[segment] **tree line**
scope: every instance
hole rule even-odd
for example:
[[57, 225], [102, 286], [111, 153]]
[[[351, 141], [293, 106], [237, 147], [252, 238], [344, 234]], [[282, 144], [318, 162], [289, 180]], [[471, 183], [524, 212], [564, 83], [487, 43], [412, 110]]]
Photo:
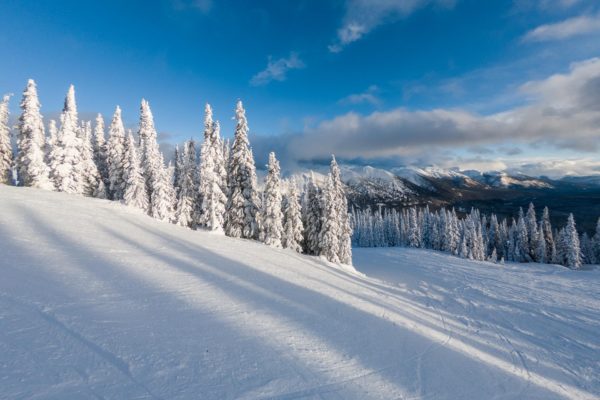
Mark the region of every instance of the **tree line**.
[[238, 100], [235, 110], [236, 126], [232, 145], [221, 137], [219, 121], [214, 121], [211, 107], [207, 104], [205, 110], [203, 141], [198, 152], [194, 139], [187, 140], [180, 149], [176, 147], [174, 163], [166, 164], [157, 141], [157, 133], [149, 103], [142, 99], [137, 135], [123, 127], [121, 108], [117, 106], [108, 127], [108, 138], [103, 116], [98, 114], [93, 127], [91, 121], [81, 121], [78, 116], [74, 86], [69, 87], [59, 121], [49, 120], [46, 133], [35, 81], [29, 80], [22, 96], [16, 134], [16, 151], [13, 150], [8, 108], [10, 96], [4, 96], [0, 105], [0, 183], [31, 187], [118, 201], [140, 209], [154, 218], [193, 229], [203, 229], [232, 237], [258, 240], [270, 246], [323, 257], [334, 263], [352, 264], [350, 220], [345, 190], [336, 160], [332, 155], [329, 175], [323, 187], [319, 187], [312, 175], [300, 194], [295, 180], [283, 181], [275, 153], [270, 153], [264, 190], [258, 189], [255, 162], [248, 138], [249, 127], [242, 102]]
[[499, 221], [495, 213], [489, 216], [483, 215], [475, 208], [464, 218], [459, 218], [455, 210], [442, 209], [433, 211], [428, 208], [406, 208], [399, 212], [394, 209], [373, 210], [369, 208], [362, 210], [353, 209], [351, 213], [351, 224], [353, 228], [352, 244], [358, 247], [382, 247], [399, 246], [430, 249], [447, 252], [453, 255], [474, 260], [500, 262], [508, 261], [525, 263], [529, 262], [561, 264], [573, 269], [580, 269], [583, 263], [594, 264], [600, 261], [600, 218], [598, 221], [595, 235], [591, 238], [585, 233], [578, 235], [573, 214], [569, 215], [566, 226], [558, 230], [552, 228], [548, 208], [544, 207], [540, 220], [536, 218], [535, 206], [531, 202], [526, 213], [520, 207], [517, 219]]

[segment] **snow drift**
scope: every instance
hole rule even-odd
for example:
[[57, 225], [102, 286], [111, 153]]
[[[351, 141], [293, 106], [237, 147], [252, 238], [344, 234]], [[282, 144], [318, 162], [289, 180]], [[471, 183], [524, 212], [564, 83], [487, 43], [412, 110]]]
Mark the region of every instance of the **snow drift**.
[[26, 188], [0, 186], [0, 390], [2, 398], [242, 399], [272, 398], [417, 399], [556, 399], [592, 399], [600, 396], [600, 342], [600, 282], [597, 271], [570, 271], [551, 266], [504, 266], [466, 261], [431, 252], [399, 249], [360, 249], [356, 254], [357, 269], [383, 277], [383, 281], [338, 268], [319, 259], [269, 247], [253, 241], [233, 239], [158, 222], [137, 211], [112, 202]]

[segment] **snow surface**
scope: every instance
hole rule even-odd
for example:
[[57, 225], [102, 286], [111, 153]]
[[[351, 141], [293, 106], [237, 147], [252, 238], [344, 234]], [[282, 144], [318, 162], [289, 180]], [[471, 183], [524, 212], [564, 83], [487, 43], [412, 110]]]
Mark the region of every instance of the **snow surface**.
[[0, 187], [0, 397], [10, 399], [423, 399], [595, 399], [600, 395], [600, 279], [598, 270], [574, 272], [555, 266], [490, 264], [465, 261], [439, 253], [404, 249], [356, 249], [355, 266], [371, 278], [347, 268], [343, 270], [320, 259], [269, 248], [259, 243], [199, 232], [160, 222], [117, 203], [26, 188]]

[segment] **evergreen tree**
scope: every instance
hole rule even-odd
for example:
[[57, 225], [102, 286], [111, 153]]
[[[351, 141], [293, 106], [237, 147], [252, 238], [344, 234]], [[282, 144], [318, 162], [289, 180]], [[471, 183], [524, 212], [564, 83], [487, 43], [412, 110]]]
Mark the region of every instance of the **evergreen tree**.
[[529, 247], [529, 241], [527, 227], [524, 216], [522, 208], [519, 211], [519, 216], [517, 226], [515, 241], [515, 252], [514, 261], [521, 262], [531, 262]]
[[263, 196], [262, 207], [261, 211], [260, 238], [265, 244], [278, 248], [282, 247], [281, 241], [283, 229], [282, 221], [283, 221], [281, 188], [280, 175], [280, 167], [273, 151], [269, 155], [269, 159], [267, 167], [267, 174]]
[[36, 85], [34, 81], [30, 79], [24, 92], [20, 105], [22, 112], [19, 118], [18, 126], [17, 143], [18, 152], [15, 161], [18, 177], [19, 184], [23, 186], [29, 186], [53, 191], [54, 187], [49, 177], [49, 169], [45, 162], [45, 156], [44, 152], [45, 142], [45, 132], [38, 98]]
[[196, 151], [194, 141], [190, 139], [184, 145], [182, 156], [182, 163], [179, 175], [179, 180], [180, 188], [178, 194], [176, 217], [176, 223], [181, 226], [192, 228], [194, 227], [195, 215], [197, 208], [196, 202], [198, 197], [197, 192], [197, 188], [195, 176], [196, 172]]
[[74, 85], [70, 85], [65, 99], [64, 106], [60, 119], [61, 124], [59, 130], [56, 144], [53, 146], [51, 154], [52, 165], [50, 167], [50, 175], [57, 190], [62, 192], [80, 194], [84, 192], [84, 161], [82, 152], [83, 144], [81, 137], [76, 104], [75, 99]]
[[547, 263], [552, 261], [552, 254], [555, 248], [553, 233], [550, 221], [549, 212], [548, 207], [544, 207], [541, 223], [541, 227], [539, 233], [543, 238], [545, 242], [544, 249], [545, 247], [545, 253], [543, 256]]
[[92, 131], [91, 122], [89, 121], [82, 124], [80, 129], [82, 146], [81, 152], [82, 156], [82, 162], [83, 192], [86, 196], [101, 198], [103, 199], [107, 197], [106, 189], [102, 180], [95, 161], [94, 160], [94, 152], [92, 142]]
[[319, 237], [321, 229], [321, 219], [322, 211], [321, 196], [318, 188], [315, 182], [314, 174], [311, 170], [311, 173], [305, 193], [305, 205], [303, 209], [304, 241], [304, 245], [305, 253], [315, 255], [319, 255], [321, 251]]
[[592, 242], [587, 233], [582, 233], [580, 240], [580, 244], [582, 259], [582, 263], [589, 264], [596, 264], [596, 259], [593, 247]]
[[175, 191], [172, 185], [172, 177], [169, 173], [168, 169], [164, 167], [163, 154], [159, 153], [159, 166], [153, 173], [151, 182], [152, 188], [150, 199], [151, 208], [150, 213], [151, 216], [162, 221], [171, 222], [174, 218]]
[[573, 214], [569, 214], [568, 221], [564, 231], [565, 255], [565, 265], [572, 269], [580, 269], [582, 264], [580, 246], [579, 237], [576, 228], [574, 219]]
[[284, 217], [283, 227], [282, 246], [302, 254], [303, 231], [304, 229], [302, 218], [301, 208], [297, 191], [296, 182], [293, 178], [289, 181], [288, 193], [285, 198]]
[[201, 202], [200, 223], [209, 230], [220, 232], [223, 230], [227, 198], [225, 194], [227, 190], [226, 185], [226, 174], [225, 161], [223, 158], [223, 147], [220, 136], [220, 126], [218, 122], [213, 122], [212, 109], [208, 103], [205, 108], [205, 118], [204, 141], [201, 147], [200, 182], [199, 199]]
[[50, 120], [48, 126], [48, 135], [46, 139], [45, 150], [45, 160], [47, 165], [49, 166], [53, 165], [52, 152], [53, 149], [56, 145], [58, 141], [58, 129], [55, 120]]
[[352, 255], [351, 244], [352, 230], [349, 222], [347, 198], [341, 177], [341, 173], [336, 161], [335, 156], [332, 155], [332, 160], [330, 166], [330, 171], [333, 182], [335, 193], [335, 200], [338, 224], [339, 225], [340, 233], [338, 248], [338, 259], [343, 264], [352, 265]]
[[10, 97], [9, 95], [5, 95], [0, 103], [0, 184], [11, 184], [12, 172], [13, 154], [11, 142], [11, 136], [9, 124], [9, 110], [8, 106]]
[[537, 261], [541, 263], [547, 263], [551, 260], [548, 257], [548, 251], [546, 247], [546, 241], [544, 236], [543, 227], [543, 223], [544, 222], [540, 221], [537, 238], [536, 253]]
[[536, 252], [538, 237], [537, 221], [536, 216], [534, 204], [530, 202], [526, 217], [526, 225], [527, 229], [528, 239], [529, 258], [533, 261], [538, 261]]
[[330, 172], [327, 179], [327, 183], [322, 193], [322, 205], [323, 203], [321, 222], [321, 231], [319, 236], [320, 244], [320, 255], [325, 257], [329, 261], [335, 263], [340, 262], [339, 253], [341, 231], [339, 223], [339, 218], [336, 191], [334, 180]]
[[109, 184], [110, 198], [114, 200], [120, 200], [124, 198], [125, 184], [125, 167], [126, 163], [125, 156], [125, 146], [126, 144], [125, 131], [121, 117], [121, 109], [117, 105], [109, 130], [109, 137], [107, 145], [107, 163], [109, 179]]
[[223, 232], [225, 217], [225, 207], [227, 202], [227, 198], [225, 194], [226, 188], [226, 177], [223, 172], [225, 169], [225, 163], [222, 156], [222, 149], [220, 141], [220, 126], [218, 122], [215, 122], [211, 131], [211, 135], [205, 138], [202, 149], [200, 184], [201, 190], [200, 198], [202, 199], [201, 224], [206, 228], [212, 231], [219, 232]]
[[175, 189], [175, 193], [179, 199], [179, 194], [181, 183], [180, 184], [181, 179], [180, 179], [182, 171], [184, 167], [184, 157], [183, 153], [179, 149], [178, 143], [175, 147], [173, 160], [174, 158], [173, 185]]
[[[163, 157], [160, 152], [157, 140], [157, 132], [155, 128], [153, 116], [149, 104], [146, 100], [142, 99], [140, 109], [139, 134], [139, 145], [142, 167], [146, 181], [146, 188], [150, 201], [150, 213], [153, 213], [154, 203], [153, 199], [164, 201], [163, 195], [153, 196], [154, 186], [167, 177], [167, 172], [163, 161]], [[162, 211], [155, 214], [163, 214]], [[171, 181], [168, 185], [172, 186]]]
[[421, 244], [420, 241], [421, 234], [420, 236], [420, 230], [418, 225], [417, 212], [415, 208], [409, 208], [409, 230], [408, 243], [409, 247], [419, 248]]
[[233, 146], [231, 150], [228, 175], [228, 198], [226, 206], [225, 232], [229, 236], [255, 239], [258, 235], [257, 213], [259, 209], [259, 201], [256, 188], [256, 173], [254, 161], [247, 137], [248, 127], [244, 109], [241, 101], [238, 101], [236, 109], [237, 124]]
[[93, 159], [96, 164], [100, 177], [107, 191], [110, 185], [107, 158], [108, 157], [105, 136], [105, 124], [102, 114], [96, 116], [93, 139], [93, 151], [94, 155]]
[[126, 205], [140, 209], [147, 213], [149, 206], [149, 201], [145, 185], [145, 181], [141, 167], [141, 162], [131, 130], [128, 133], [124, 150], [124, 162], [123, 167], [124, 191], [123, 200]]

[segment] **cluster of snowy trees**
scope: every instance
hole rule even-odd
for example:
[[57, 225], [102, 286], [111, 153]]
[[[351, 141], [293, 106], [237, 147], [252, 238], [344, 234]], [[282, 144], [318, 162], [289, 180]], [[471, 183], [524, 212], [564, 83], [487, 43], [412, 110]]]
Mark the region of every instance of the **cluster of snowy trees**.
[[499, 221], [496, 215], [487, 216], [474, 209], [464, 218], [459, 218], [454, 210], [441, 209], [433, 212], [428, 208], [407, 208], [399, 212], [393, 209], [373, 212], [369, 209], [363, 210], [353, 210], [351, 214], [351, 223], [353, 230], [352, 243], [359, 247], [378, 247], [401, 246], [431, 249], [442, 251], [464, 258], [476, 260], [551, 263], [561, 264], [573, 269], [579, 269], [583, 263], [594, 264], [600, 261], [600, 218], [598, 222], [595, 235], [591, 238], [585, 232], [579, 237], [573, 216], [569, 215], [566, 226], [557, 231], [551, 227], [548, 207], [544, 208], [541, 218], [537, 219], [534, 205], [530, 204], [527, 213], [520, 209], [517, 219]]
[[59, 122], [50, 120], [46, 132], [35, 82], [29, 79], [20, 104], [21, 112], [16, 129], [16, 155], [12, 150], [8, 103], [10, 96], [5, 96], [0, 104], [0, 183], [13, 184], [119, 201], [142, 210], [154, 218], [194, 229], [200, 228], [233, 237], [259, 240], [271, 246], [324, 257], [331, 262], [351, 264], [351, 230], [346, 197], [337, 163], [333, 156], [326, 185], [320, 188], [312, 177], [301, 196], [294, 180], [282, 182], [279, 164], [274, 153], [270, 154], [264, 191], [258, 189], [255, 163], [248, 137], [249, 128], [242, 102], [238, 101], [235, 112], [236, 124], [233, 145], [221, 137], [219, 122], [214, 120], [211, 106], [205, 108], [204, 139], [198, 154], [195, 142], [190, 139], [176, 152], [174, 165], [166, 165], [158, 144], [153, 116], [148, 102], [142, 99], [137, 136], [123, 126], [121, 109], [117, 106], [108, 129], [108, 139], [103, 117], [99, 113], [92, 128], [92, 121], [81, 121], [78, 116], [74, 88], [69, 87]]

